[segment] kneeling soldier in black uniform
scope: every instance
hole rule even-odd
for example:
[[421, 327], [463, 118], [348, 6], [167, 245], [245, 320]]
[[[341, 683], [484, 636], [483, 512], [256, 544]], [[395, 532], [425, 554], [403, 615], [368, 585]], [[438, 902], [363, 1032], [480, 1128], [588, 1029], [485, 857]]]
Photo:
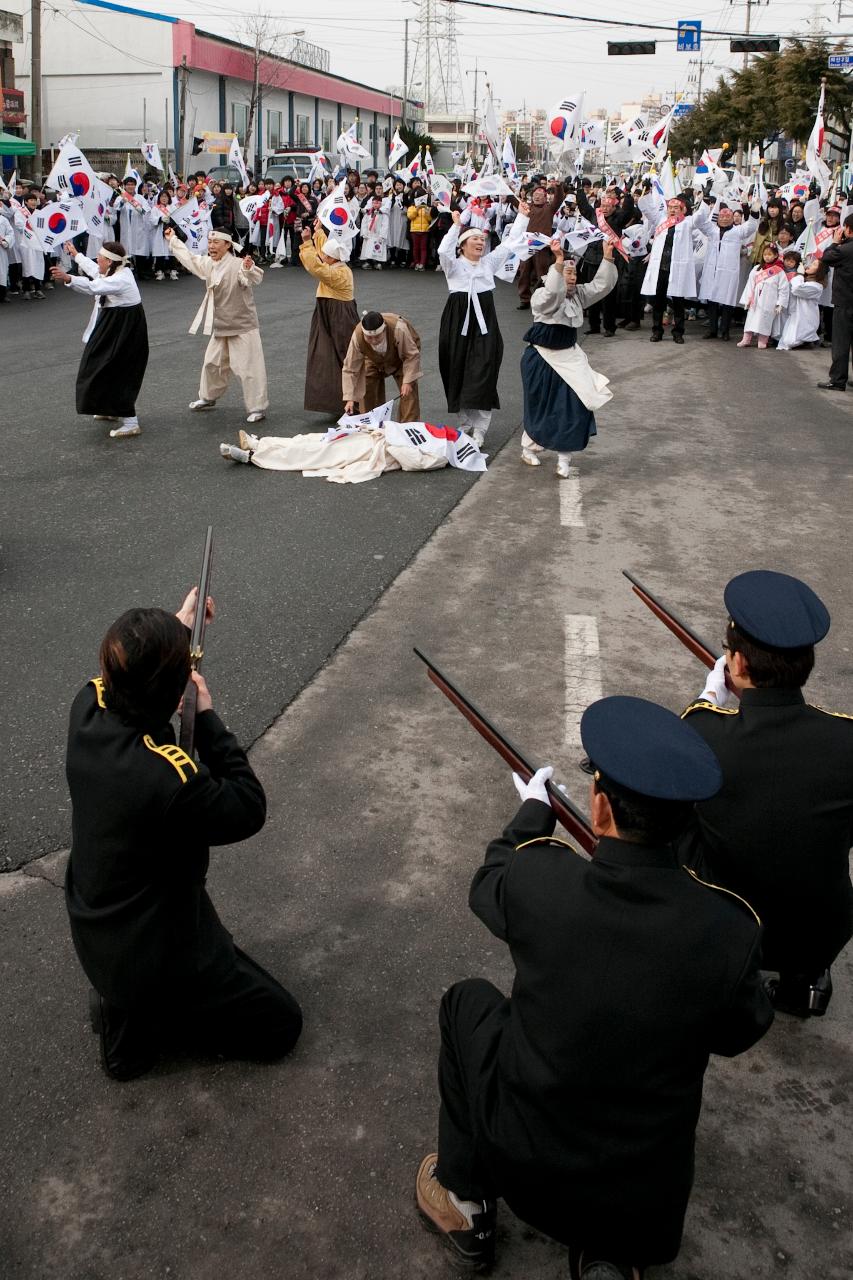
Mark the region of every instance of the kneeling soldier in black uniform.
[[723, 781], [718, 763], [701, 738], [669, 711], [641, 699], [616, 697], [594, 703], [581, 718], [581, 737], [590, 759], [592, 827], [600, 840], [592, 862], [552, 836], [555, 820], [544, 785], [552, 770], [541, 769], [526, 787], [516, 779], [524, 803], [501, 837], [491, 843], [470, 890], [470, 906], [494, 934], [509, 944], [516, 970], [511, 1000], [481, 978], [459, 982], [446, 991], [440, 1012], [438, 1153], [424, 1158], [415, 1183], [419, 1211], [468, 1267], [486, 1271], [493, 1263], [496, 1197], [502, 1196], [522, 1220], [569, 1246], [572, 1277], [639, 1279], [646, 1264], [668, 1261], [677, 1255], [693, 1176], [694, 1140], [709, 1053], [734, 1056], [758, 1041], [774, 1018], [759, 972], [760, 923], [750, 906], [733, 894], [719, 892], [679, 866], [671, 842], [689, 821], [693, 802], [715, 795]]
[[72, 803], [72, 846], [65, 887], [73, 941], [83, 969], [95, 989], [92, 999], [93, 1026], [100, 1031], [103, 1064], [109, 1076], [126, 1081], [152, 1068], [162, 1048], [175, 1039], [205, 1054], [270, 1061], [287, 1054], [299, 1037], [303, 1018], [296, 1000], [233, 943], [204, 888], [211, 846], [247, 840], [264, 826], [266, 807], [264, 792], [238, 742], [215, 714], [205, 680], [194, 673], [199, 695], [195, 734], [199, 763], [176, 746], [171, 723], [190, 673], [189, 636], [195, 605], [194, 590], [177, 616], [158, 608], [128, 610], [109, 628], [100, 648], [101, 675], [82, 688], [71, 708], [66, 768]]
[[[829, 967], [853, 933], [853, 898], [848, 857], [853, 837], [853, 718], [806, 704], [802, 690], [814, 666], [814, 647], [829, 631], [830, 616], [821, 600], [804, 582], [779, 572], [749, 571], [730, 581], [723, 596], [730, 616], [722, 655], [699, 697], [683, 714], [717, 754], [725, 779], [718, 795], [697, 807], [697, 822], [686, 838], [682, 856], [704, 876], [745, 896], [756, 908], [764, 924], [763, 967], [781, 976], [767, 985], [776, 1009], [800, 1017], [824, 1014], [832, 992]], [[726, 673], [740, 700], [726, 687]]]

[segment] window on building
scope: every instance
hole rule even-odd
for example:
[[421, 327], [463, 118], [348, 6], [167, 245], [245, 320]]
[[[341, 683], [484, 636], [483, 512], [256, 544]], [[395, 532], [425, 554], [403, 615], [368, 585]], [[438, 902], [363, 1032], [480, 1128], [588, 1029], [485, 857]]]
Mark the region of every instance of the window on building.
[[282, 143], [282, 113], [279, 111], [267, 111], [267, 122], [266, 137], [268, 149], [273, 150], [278, 149]]
[[308, 145], [309, 139], [309, 117], [306, 115], [296, 114], [296, 143], [299, 147]]
[[375, 152], [376, 128], [372, 122], [369, 126], [369, 144], [368, 148], [372, 153]]
[[322, 148], [325, 153], [330, 153], [332, 149], [332, 144], [333, 122], [324, 118], [321, 122], [322, 142]]
[[241, 145], [245, 145], [248, 128], [248, 122], [249, 108], [247, 103], [232, 103], [231, 116], [231, 124], [232, 132], [236, 133], [238, 140]]

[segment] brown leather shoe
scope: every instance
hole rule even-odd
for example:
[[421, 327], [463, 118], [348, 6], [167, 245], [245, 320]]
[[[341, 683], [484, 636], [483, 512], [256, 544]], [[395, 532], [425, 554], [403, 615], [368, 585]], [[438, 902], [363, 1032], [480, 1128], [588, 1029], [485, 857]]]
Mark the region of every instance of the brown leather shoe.
[[496, 1206], [495, 1201], [471, 1202], [458, 1201], [438, 1180], [436, 1174], [438, 1155], [434, 1152], [424, 1158], [419, 1169], [416, 1182], [416, 1203], [424, 1223], [430, 1230], [435, 1231], [452, 1251], [457, 1264], [475, 1272], [483, 1273], [490, 1270], [494, 1261]]

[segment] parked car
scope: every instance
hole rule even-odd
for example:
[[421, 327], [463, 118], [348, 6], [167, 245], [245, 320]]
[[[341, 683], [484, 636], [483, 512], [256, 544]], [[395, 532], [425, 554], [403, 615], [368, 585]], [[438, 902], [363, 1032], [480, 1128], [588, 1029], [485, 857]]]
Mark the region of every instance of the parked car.
[[222, 165], [214, 168], [209, 171], [207, 176], [210, 181], [219, 182], [228, 182], [238, 186], [242, 184], [242, 178], [240, 172], [236, 166], [232, 165]]
[[320, 148], [282, 148], [267, 157], [263, 175], [265, 179], [270, 178], [279, 183], [286, 175], [298, 181], [306, 181], [311, 170], [321, 153]]

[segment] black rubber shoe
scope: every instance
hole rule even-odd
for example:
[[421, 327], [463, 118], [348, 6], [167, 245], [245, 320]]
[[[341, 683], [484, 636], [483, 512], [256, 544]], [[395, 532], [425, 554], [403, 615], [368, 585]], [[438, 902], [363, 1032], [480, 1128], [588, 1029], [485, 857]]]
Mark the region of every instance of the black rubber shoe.
[[678, 333], [673, 333], [672, 339], [674, 343], [681, 345], [684, 343], [684, 336]]
[[661, 342], [663, 337], [662, 333], [658, 332], [653, 332], [650, 336], [650, 342]]
[[846, 389], [846, 384], [841, 384], [828, 381], [816, 384], [819, 389], [824, 389], [844, 392]]

